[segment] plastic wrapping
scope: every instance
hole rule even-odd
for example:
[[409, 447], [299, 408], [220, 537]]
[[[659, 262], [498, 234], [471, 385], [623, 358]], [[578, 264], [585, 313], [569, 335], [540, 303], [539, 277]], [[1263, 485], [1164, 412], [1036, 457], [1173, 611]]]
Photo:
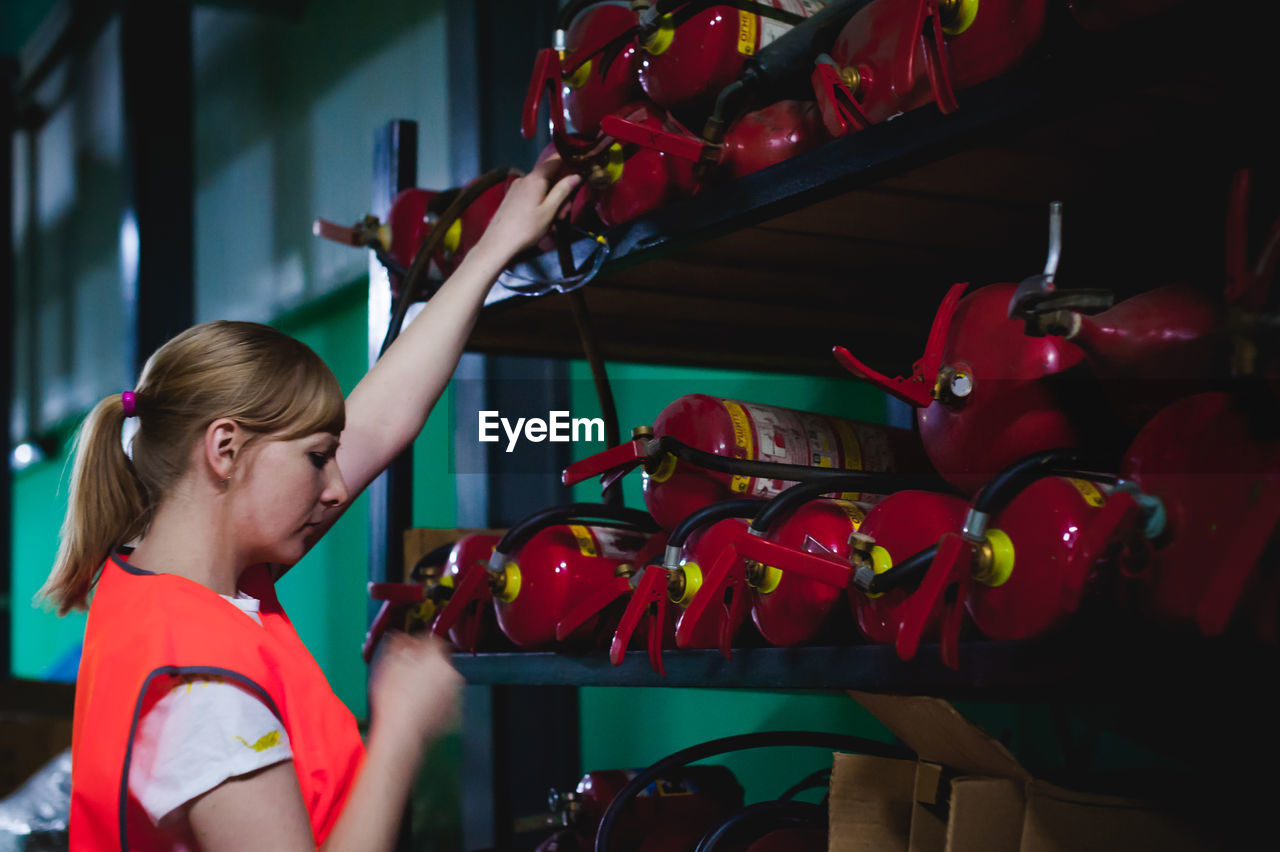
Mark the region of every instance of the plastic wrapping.
[[71, 753], [68, 749], [47, 763], [16, 791], [0, 801], [0, 852], [50, 852], [69, 849], [68, 830], [71, 789]]

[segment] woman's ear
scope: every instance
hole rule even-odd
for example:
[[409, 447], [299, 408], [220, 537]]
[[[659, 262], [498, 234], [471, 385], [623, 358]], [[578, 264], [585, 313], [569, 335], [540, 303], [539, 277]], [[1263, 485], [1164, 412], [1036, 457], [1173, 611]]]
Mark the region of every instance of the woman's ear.
[[240, 424], [228, 418], [220, 418], [211, 422], [206, 429], [203, 442], [204, 458], [212, 476], [224, 484], [229, 483], [235, 469], [245, 442], [246, 432]]

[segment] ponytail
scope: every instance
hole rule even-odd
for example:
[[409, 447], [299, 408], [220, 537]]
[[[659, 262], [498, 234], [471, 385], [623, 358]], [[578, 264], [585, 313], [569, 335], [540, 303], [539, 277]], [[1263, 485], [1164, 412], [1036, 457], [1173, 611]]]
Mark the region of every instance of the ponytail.
[[74, 460], [68, 507], [62, 528], [60, 545], [52, 572], [37, 596], [54, 603], [60, 616], [72, 610], [87, 608], [89, 595], [95, 584], [102, 564], [115, 548], [141, 535], [149, 521], [149, 506], [144, 487], [123, 447], [122, 432], [125, 416], [120, 393], [105, 398], [96, 405], [82, 424], [75, 439]]

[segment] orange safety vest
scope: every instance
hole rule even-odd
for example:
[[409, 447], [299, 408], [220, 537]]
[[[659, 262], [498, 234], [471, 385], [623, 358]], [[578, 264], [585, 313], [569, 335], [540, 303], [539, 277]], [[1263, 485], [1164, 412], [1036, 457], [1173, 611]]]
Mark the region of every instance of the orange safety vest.
[[241, 579], [241, 590], [260, 599], [262, 628], [211, 589], [180, 576], [143, 571], [114, 556], [106, 561], [90, 608], [76, 690], [72, 751], [72, 793], [69, 840], [72, 850], [144, 850], [169, 848], [173, 841], [155, 828], [127, 787], [134, 732], [143, 714], [183, 675], [221, 676], [253, 691], [282, 721], [293, 751], [293, 761], [317, 846], [321, 844], [335, 825], [365, 754], [354, 717], [337, 697], [280, 606], [265, 567], [249, 569]]

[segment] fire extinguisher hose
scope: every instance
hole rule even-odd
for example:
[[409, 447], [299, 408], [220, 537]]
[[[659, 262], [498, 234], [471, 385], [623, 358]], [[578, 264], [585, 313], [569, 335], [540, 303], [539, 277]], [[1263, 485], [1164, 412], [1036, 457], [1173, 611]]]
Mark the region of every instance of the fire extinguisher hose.
[[672, 769], [724, 753], [767, 747], [812, 747], [844, 751], [874, 756], [912, 760], [916, 755], [904, 747], [855, 736], [806, 731], [779, 731], [744, 734], [713, 740], [675, 752], [636, 774], [608, 805], [599, 823], [594, 848], [596, 852], [607, 852], [613, 829], [619, 815], [631, 800], [657, 778]]
[[533, 513], [512, 526], [498, 543], [490, 560], [490, 569], [499, 571], [510, 554], [524, 545], [538, 532], [547, 527], [555, 524], [592, 519], [616, 521], [642, 532], [649, 533], [657, 532], [660, 528], [648, 513], [626, 507], [592, 503], [577, 503], [552, 507]]
[[757, 499], [738, 498], [713, 503], [699, 509], [682, 520], [670, 533], [662, 565], [669, 570], [677, 568], [684, 543], [693, 532], [705, 526], [730, 518], [752, 518], [766, 503]]
[[990, 517], [1001, 510], [1018, 494], [1036, 480], [1052, 476], [1065, 476], [1098, 481], [1116, 481], [1115, 475], [1089, 469], [1089, 462], [1081, 451], [1070, 449], [1059, 449], [1039, 452], [1018, 461], [1003, 470], [982, 487], [974, 498], [963, 531], [964, 538], [971, 540], [982, 540]]
[[[952, 494], [955, 490], [940, 480], [932, 480], [933, 487], [920, 487], [920, 483], [914, 481], [910, 486], [894, 487], [899, 479], [916, 480], [921, 478], [903, 474], [860, 472], [800, 483], [785, 490], [769, 501], [755, 517], [751, 526], [752, 532], [759, 535], [768, 534], [776, 524], [794, 512], [801, 505], [829, 493], [841, 491], [868, 491], [878, 494], [901, 490], [926, 490]], [[868, 477], [875, 477], [871, 481], [876, 487], [867, 487]], [[880, 491], [887, 486], [892, 491]]]
[[647, 453], [655, 461], [667, 454], [707, 470], [734, 475], [798, 482], [826, 482], [839, 478], [849, 483], [846, 488], [880, 494], [893, 493], [900, 490], [952, 490], [944, 481], [935, 476], [915, 474], [860, 471], [841, 468], [827, 468], [730, 458], [695, 448], [672, 436], [666, 435], [656, 439], [657, 447]]
[[856, 582], [857, 575], [855, 575], [855, 584], [865, 592], [871, 594], [880, 594], [900, 588], [917, 588], [923, 580], [936, 555], [939, 546], [935, 544], [909, 557], [894, 565], [888, 570], [871, 578], [864, 588]]

